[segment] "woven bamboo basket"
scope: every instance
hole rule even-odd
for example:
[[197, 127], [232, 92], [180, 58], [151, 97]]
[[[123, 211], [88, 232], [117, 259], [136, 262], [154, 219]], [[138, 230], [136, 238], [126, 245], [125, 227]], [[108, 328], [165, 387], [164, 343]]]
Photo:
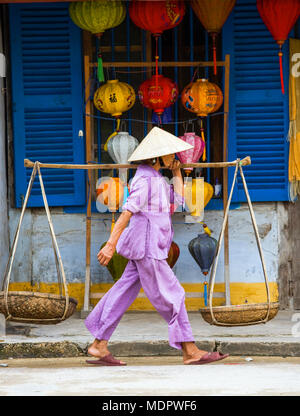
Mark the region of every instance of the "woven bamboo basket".
[[[10, 313], [13, 317], [12, 321], [16, 322], [40, 324], [56, 324], [68, 318], [75, 312], [78, 301], [76, 299], [69, 297], [69, 305], [64, 318], [62, 319], [65, 310], [66, 298], [61, 295], [35, 292], [19, 291], [10, 291], [8, 294], [8, 305]], [[4, 314], [7, 319], [8, 316], [4, 299], [6, 293], [2, 291], [0, 294], [0, 313]]]
[[[212, 317], [209, 307], [200, 308], [199, 310], [204, 320], [209, 323], [221, 326], [228, 326], [237, 325], [250, 324], [260, 323], [266, 317], [268, 309], [268, 303], [261, 303], [259, 304], [246, 304], [240, 305], [220, 306], [216, 306], [212, 308], [214, 316], [219, 323], [214, 323]], [[271, 302], [269, 315], [267, 321], [273, 319], [276, 315], [278, 311], [279, 307], [279, 302]]]

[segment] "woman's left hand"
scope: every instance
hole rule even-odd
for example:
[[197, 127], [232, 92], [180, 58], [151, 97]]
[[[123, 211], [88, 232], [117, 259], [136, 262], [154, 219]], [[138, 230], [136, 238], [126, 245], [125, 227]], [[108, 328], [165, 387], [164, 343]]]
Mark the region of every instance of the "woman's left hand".
[[179, 172], [180, 174], [180, 161], [176, 159], [174, 159], [171, 164], [169, 168], [169, 169], [173, 171], [173, 173], [177, 173]]

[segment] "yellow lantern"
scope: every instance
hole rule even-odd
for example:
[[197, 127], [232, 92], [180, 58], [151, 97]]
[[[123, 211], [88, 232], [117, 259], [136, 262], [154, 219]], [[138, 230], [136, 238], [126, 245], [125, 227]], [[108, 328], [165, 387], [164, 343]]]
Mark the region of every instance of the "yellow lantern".
[[[223, 102], [223, 94], [220, 88], [215, 84], [210, 82], [206, 79], [197, 79], [197, 81], [189, 83], [183, 90], [181, 96], [181, 101], [184, 107], [189, 111], [195, 113], [200, 117], [205, 117], [209, 114], [218, 110], [221, 106]], [[200, 129], [202, 138], [205, 142], [203, 123], [201, 118], [201, 127]], [[206, 146], [203, 153], [203, 161], [207, 160], [206, 159]]]
[[69, 14], [74, 23], [82, 29], [88, 31], [97, 36], [100, 37], [105, 30], [118, 26], [124, 21], [126, 14], [126, 8], [124, 2], [120, 0], [92, 0], [94, 1], [75, 2], [71, 2], [69, 8]]
[[135, 102], [136, 95], [134, 89], [128, 84], [123, 82], [119, 82], [116, 78], [115, 80], [109, 80], [99, 88], [97, 90], [94, 95], [94, 104], [98, 110], [103, 112], [108, 113], [117, 118], [117, 126], [115, 131], [107, 140], [104, 146], [104, 150], [107, 151], [107, 144], [110, 139], [118, 133], [120, 124], [120, 117], [123, 112], [130, 110], [133, 106]]
[[[124, 21], [126, 14], [126, 7], [123, 1], [119, 0], [92, 0], [94, 1], [71, 2], [69, 6], [69, 14], [74, 23], [82, 29], [90, 32], [100, 38], [105, 30], [116, 27]], [[97, 54], [98, 58], [98, 72], [97, 74], [99, 82], [104, 82], [104, 77], [102, 57], [100, 47]]]
[[205, 207], [211, 199], [214, 193], [214, 189], [212, 185], [206, 182], [204, 182], [203, 178], [193, 178], [192, 180], [186, 181], [184, 188], [184, 195], [185, 203], [189, 209], [190, 215], [199, 217]]

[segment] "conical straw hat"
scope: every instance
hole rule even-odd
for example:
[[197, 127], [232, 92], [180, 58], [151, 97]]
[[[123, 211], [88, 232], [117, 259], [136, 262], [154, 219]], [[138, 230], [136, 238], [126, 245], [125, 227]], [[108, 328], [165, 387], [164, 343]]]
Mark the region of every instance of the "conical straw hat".
[[175, 153], [191, 149], [193, 146], [187, 143], [181, 139], [168, 132], [155, 126], [141, 142], [132, 154], [128, 160], [129, 162], [143, 160], [157, 157]]

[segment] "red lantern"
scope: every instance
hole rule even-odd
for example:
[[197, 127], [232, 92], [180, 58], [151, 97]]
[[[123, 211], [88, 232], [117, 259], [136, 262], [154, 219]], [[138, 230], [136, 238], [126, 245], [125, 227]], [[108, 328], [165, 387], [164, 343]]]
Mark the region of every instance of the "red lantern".
[[183, 1], [174, 0], [154, 1], [133, 0], [130, 2], [129, 13], [130, 17], [134, 24], [143, 29], [151, 32], [155, 36], [160, 36], [164, 30], [173, 28], [181, 22], [185, 13], [185, 5]]
[[172, 269], [176, 263], [178, 258], [180, 254], [180, 250], [178, 245], [173, 241], [172, 242], [169, 251], [168, 255], [167, 262]]
[[154, 110], [159, 116], [163, 113], [164, 109], [174, 104], [177, 99], [178, 95], [178, 88], [177, 84], [170, 79], [161, 75], [154, 75], [150, 78], [145, 81], [140, 85], [138, 93], [141, 104], [150, 109]]
[[182, 20], [185, 13], [185, 6], [184, 1], [176, 0], [152, 0], [148, 1], [140, 0], [133, 0], [130, 2], [129, 13], [130, 17], [134, 24], [143, 29], [149, 31], [154, 35], [156, 43], [155, 59], [156, 63], [156, 77], [158, 74], [158, 62], [159, 58], [158, 53], [158, 38], [163, 32], [165, 30], [171, 29], [178, 25]]
[[257, 7], [262, 19], [275, 40], [279, 46], [279, 52], [281, 85], [283, 95], [284, 93], [283, 71], [282, 62], [282, 46], [287, 38], [290, 31], [296, 22], [300, 14], [300, 0], [257, 0]]

